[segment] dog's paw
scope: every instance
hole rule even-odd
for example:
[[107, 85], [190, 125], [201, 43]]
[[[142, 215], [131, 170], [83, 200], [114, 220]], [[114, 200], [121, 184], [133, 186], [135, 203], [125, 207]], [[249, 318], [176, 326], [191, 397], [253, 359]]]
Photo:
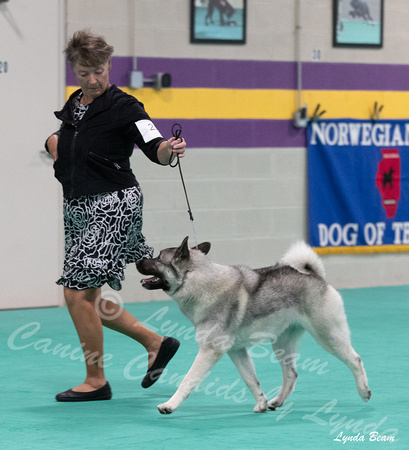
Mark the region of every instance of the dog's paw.
[[275, 398], [268, 402], [267, 405], [268, 409], [273, 410], [275, 410], [280, 407], [284, 404], [284, 401], [281, 399], [277, 397], [275, 397]]
[[257, 402], [257, 403], [253, 409], [254, 412], [257, 413], [265, 413], [267, 410], [267, 399], [264, 394], [262, 394]]
[[365, 391], [361, 393], [360, 392], [361, 398], [362, 398], [364, 402], [368, 402], [370, 399], [372, 394], [370, 390], [369, 389]]
[[174, 412], [176, 408], [174, 408], [167, 402], [168, 403], [161, 404], [157, 406], [158, 410], [161, 414], [168, 415], [173, 413]]
[[262, 405], [256, 404], [256, 405], [253, 409], [254, 412], [257, 413], [266, 413], [267, 411], [267, 406], [266, 404]]

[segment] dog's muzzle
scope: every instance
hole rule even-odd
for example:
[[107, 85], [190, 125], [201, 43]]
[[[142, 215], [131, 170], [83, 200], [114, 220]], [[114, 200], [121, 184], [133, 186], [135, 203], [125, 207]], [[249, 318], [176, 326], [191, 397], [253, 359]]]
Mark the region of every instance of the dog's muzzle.
[[167, 282], [166, 282], [161, 279], [157, 277], [150, 277], [152, 278], [143, 279], [140, 281], [142, 285], [142, 287], [148, 290], [153, 290], [160, 289], [167, 290], [168, 286]]
[[155, 268], [155, 259], [150, 259], [144, 258], [136, 263], [137, 269], [141, 274], [151, 276], [150, 278], [145, 278], [141, 280], [142, 287], [148, 290], [154, 290], [161, 289], [165, 290], [165, 291], [169, 289], [169, 285], [167, 281], [162, 278]]

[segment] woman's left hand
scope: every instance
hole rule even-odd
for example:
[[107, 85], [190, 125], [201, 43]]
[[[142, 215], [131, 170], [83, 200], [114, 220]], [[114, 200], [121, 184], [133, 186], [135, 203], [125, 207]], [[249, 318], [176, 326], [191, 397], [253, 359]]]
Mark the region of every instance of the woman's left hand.
[[186, 147], [186, 143], [184, 139], [182, 138], [178, 138], [172, 137], [167, 141], [171, 148], [170, 147], [171, 154], [176, 155], [180, 158], [184, 157]]
[[163, 141], [160, 145], [158, 151], [158, 159], [162, 164], [167, 165], [172, 162], [175, 157], [183, 158], [185, 154], [186, 142], [183, 138], [178, 138], [172, 137], [166, 141]]

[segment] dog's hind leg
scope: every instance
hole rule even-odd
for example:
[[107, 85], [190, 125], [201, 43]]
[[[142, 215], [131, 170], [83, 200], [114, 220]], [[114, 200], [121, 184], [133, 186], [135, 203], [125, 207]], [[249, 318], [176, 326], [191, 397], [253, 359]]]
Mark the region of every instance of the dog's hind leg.
[[246, 349], [244, 348], [241, 349], [227, 352], [229, 356], [239, 372], [243, 380], [249, 389], [256, 401], [256, 404], [253, 410], [257, 413], [263, 413], [267, 411], [267, 399], [265, 395], [261, 389], [259, 382], [256, 376], [254, 365]]
[[277, 396], [269, 401], [267, 405], [269, 409], [274, 410], [279, 407], [282, 406], [288, 397], [294, 390], [298, 374], [295, 362], [296, 351], [298, 343], [305, 331], [300, 325], [290, 325], [278, 338], [274, 344], [273, 342], [273, 349], [277, 358], [281, 364], [283, 376], [283, 383]]
[[210, 349], [200, 349], [190, 369], [182, 381], [175, 394], [166, 403], [158, 405], [158, 409], [161, 414], [170, 414], [175, 411], [178, 407], [191, 393], [196, 386], [201, 382], [223, 355], [223, 353]]
[[350, 333], [341, 297], [333, 288], [329, 288], [326, 301], [325, 306], [310, 316], [311, 329], [308, 327], [307, 329], [319, 345], [343, 362], [351, 371], [355, 379], [358, 392], [361, 397], [365, 402], [369, 400], [371, 396], [371, 391], [369, 390], [367, 376], [360, 356], [356, 353], [351, 344]]

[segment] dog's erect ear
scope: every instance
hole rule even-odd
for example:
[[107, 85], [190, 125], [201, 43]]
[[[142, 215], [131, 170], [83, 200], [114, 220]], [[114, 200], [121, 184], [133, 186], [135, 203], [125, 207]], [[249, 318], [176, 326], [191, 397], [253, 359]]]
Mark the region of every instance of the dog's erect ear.
[[204, 242], [193, 248], [196, 248], [206, 255], [207, 255], [210, 250], [211, 246], [210, 242]]
[[174, 258], [180, 260], [188, 260], [190, 255], [189, 253], [188, 242], [188, 237], [189, 236], [185, 237], [182, 243], [177, 249], [175, 253]]

